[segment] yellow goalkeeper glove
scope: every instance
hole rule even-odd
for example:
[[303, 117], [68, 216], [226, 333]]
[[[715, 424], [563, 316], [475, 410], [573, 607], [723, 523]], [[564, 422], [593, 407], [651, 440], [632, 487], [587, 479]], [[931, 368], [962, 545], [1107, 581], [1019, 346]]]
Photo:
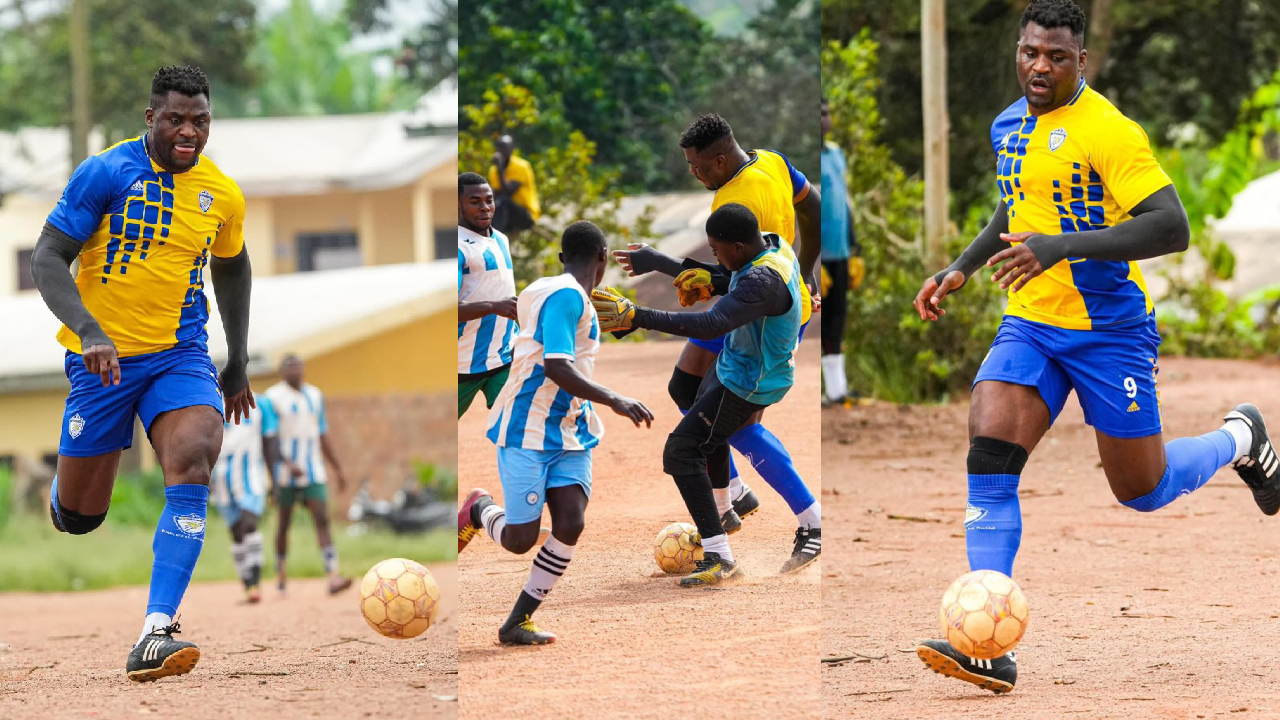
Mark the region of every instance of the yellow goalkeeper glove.
[[631, 329], [636, 311], [635, 305], [613, 288], [593, 289], [591, 293], [592, 304], [597, 314], [600, 329], [605, 332], [611, 332]]
[[850, 258], [848, 262], [850, 288], [854, 290], [859, 289], [865, 278], [866, 268], [863, 258], [854, 256]]
[[709, 271], [703, 268], [692, 268], [685, 270], [675, 278], [672, 284], [676, 289], [682, 307], [689, 307], [701, 302], [709, 300], [712, 296], [713, 292], [711, 275]]

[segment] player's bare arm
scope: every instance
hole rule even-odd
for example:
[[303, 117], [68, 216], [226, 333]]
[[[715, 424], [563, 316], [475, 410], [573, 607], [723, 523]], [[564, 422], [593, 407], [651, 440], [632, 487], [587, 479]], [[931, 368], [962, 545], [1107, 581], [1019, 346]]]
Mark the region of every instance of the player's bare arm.
[[1149, 196], [1130, 211], [1131, 220], [1104, 229], [1055, 235], [1046, 235], [1027, 232], [1000, 235], [1003, 241], [1016, 244], [996, 254], [986, 262], [989, 267], [1000, 266], [992, 276], [992, 282], [1000, 282], [1002, 289], [1020, 290], [1029, 281], [1068, 257], [1110, 261], [1137, 261], [1185, 251], [1189, 245], [1190, 231], [1188, 218], [1173, 185], [1168, 185]]
[[322, 452], [326, 460], [334, 470], [334, 476], [338, 490], [341, 492], [345, 490], [345, 478], [328, 433], [325, 433], [320, 436], [320, 444]]
[[252, 272], [247, 247], [243, 247], [239, 254], [231, 258], [211, 257], [209, 266], [212, 284], [222, 319], [228, 348], [228, 358], [219, 378], [225, 401], [225, 419], [239, 424], [242, 418], [248, 418], [250, 409], [256, 406], [247, 373], [248, 356], [247, 341]]
[[802, 276], [816, 302], [819, 295], [814, 273], [821, 254], [821, 194], [817, 187], [810, 183], [807, 194], [795, 206], [799, 235], [800, 246], [797, 251]]
[[588, 379], [579, 372], [574, 362], [565, 358], [547, 358], [545, 368], [546, 377], [573, 396], [611, 407], [617, 414], [629, 418], [638, 428], [642, 421], [649, 428], [654, 417], [651, 411], [640, 401], [619, 395], [611, 390]]
[[948, 267], [925, 281], [913, 304], [923, 320], [935, 321], [946, 312], [940, 306], [941, 301], [948, 295], [960, 289], [970, 276], [1008, 244], [1001, 238], [1008, 233], [1008, 221], [1007, 208], [1003, 202], [999, 202], [988, 224], [961, 255]]
[[517, 312], [517, 298], [513, 296], [495, 301], [477, 301], [473, 302], [459, 301], [458, 306], [458, 322], [464, 322], [481, 318], [490, 315], [496, 315], [518, 321]]
[[103, 386], [120, 383], [120, 367], [116, 347], [86, 308], [69, 268], [80, 253], [83, 244], [47, 222], [39, 238], [31, 259], [31, 274], [42, 299], [56, 317], [75, 333], [81, 340], [83, 360], [88, 371], [100, 375]]

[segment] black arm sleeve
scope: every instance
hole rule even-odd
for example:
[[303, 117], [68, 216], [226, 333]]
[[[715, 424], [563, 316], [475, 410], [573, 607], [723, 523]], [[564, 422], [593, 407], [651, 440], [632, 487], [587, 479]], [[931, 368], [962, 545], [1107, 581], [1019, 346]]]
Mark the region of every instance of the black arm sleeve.
[[705, 269], [710, 273], [712, 285], [712, 296], [727, 295], [731, 278], [731, 274], [723, 265], [703, 263], [692, 259], [686, 259], [682, 262], [681, 269]]
[[1075, 257], [1109, 261], [1130, 261], [1146, 259], [1183, 251], [1188, 247], [1190, 235], [1189, 222], [1173, 184], [1156, 191], [1129, 211], [1132, 219], [1109, 228], [1083, 232], [1036, 236], [1028, 239], [1027, 244], [1045, 270], [1066, 259]]
[[86, 308], [74, 280], [69, 271], [72, 264], [82, 249], [82, 244], [56, 227], [46, 222], [31, 257], [31, 274], [40, 295], [53, 314], [79, 337], [83, 348], [99, 345], [114, 345]]
[[641, 275], [656, 271], [673, 278], [679, 275], [683, 268], [680, 261], [659, 251], [652, 247], [648, 246], [628, 251], [633, 272], [637, 275]]
[[990, 221], [961, 255], [949, 267], [934, 276], [939, 284], [948, 273], [958, 270], [964, 274], [966, 280], [998, 252], [1006, 248], [1008, 244], [1000, 239], [1000, 234], [1008, 232], [1008, 223], [1007, 208], [1004, 202], [1000, 201]]
[[210, 262], [211, 280], [222, 319], [228, 347], [228, 364], [234, 366], [248, 364], [247, 340], [251, 287], [251, 267], [247, 247], [243, 247], [239, 254], [232, 258], [211, 257]]
[[753, 267], [743, 276], [732, 291], [709, 310], [702, 312], [667, 312], [637, 306], [633, 326], [696, 339], [712, 339], [723, 335], [760, 317], [782, 314], [790, 309], [792, 299], [780, 275], [774, 270], [763, 267]]

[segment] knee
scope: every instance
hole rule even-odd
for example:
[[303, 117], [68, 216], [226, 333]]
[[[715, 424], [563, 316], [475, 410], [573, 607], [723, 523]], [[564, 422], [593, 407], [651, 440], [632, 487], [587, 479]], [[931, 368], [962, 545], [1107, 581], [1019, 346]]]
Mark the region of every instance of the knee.
[[82, 535], [87, 534], [101, 526], [105, 519], [107, 513], [92, 515], [84, 515], [68, 509], [64, 507], [55, 499], [57, 506], [56, 512], [51, 504], [51, 519], [55, 528], [73, 535]]
[[703, 378], [685, 371], [677, 367], [674, 371], [668, 385], [668, 391], [671, 398], [682, 411], [687, 411], [693, 404], [697, 397], [697, 393]]
[[703, 474], [707, 472], [706, 465], [706, 459], [702, 454], [700, 441], [695, 438], [685, 435], [673, 433], [669, 435], [663, 451], [663, 468], [665, 473], [674, 477]]
[[502, 531], [502, 546], [509, 551], [518, 554], [524, 554], [533, 548], [537, 541], [539, 532], [539, 522], [535, 522], [518, 525], [509, 525]]
[[[1028, 453], [1022, 446], [994, 438], [979, 436], [972, 439], [966, 463], [970, 478], [970, 494], [983, 494], [998, 499], [1008, 496], [1016, 497], [1018, 480], [1028, 458]], [[984, 477], [976, 481], [972, 476], [1006, 476], [998, 480]]]
[[208, 485], [213, 465], [220, 449], [207, 442], [194, 442], [167, 460], [162, 467], [165, 478], [173, 484], [191, 484]]
[[573, 517], [565, 518], [553, 517], [552, 530], [554, 536], [562, 542], [568, 545], [575, 545], [584, 529], [584, 517], [580, 514]]

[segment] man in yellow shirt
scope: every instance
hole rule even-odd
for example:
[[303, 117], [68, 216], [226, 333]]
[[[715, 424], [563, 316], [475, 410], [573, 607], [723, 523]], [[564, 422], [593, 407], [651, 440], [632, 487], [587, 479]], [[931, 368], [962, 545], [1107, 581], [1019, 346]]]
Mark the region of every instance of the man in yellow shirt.
[[530, 228], [540, 216], [541, 212], [534, 174], [531, 164], [523, 158], [514, 156], [515, 142], [511, 135], [503, 135], [497, 142], [492, 166], [489, 171], [489, 182], [495, 193], [496, 209], [493, 226], [508, 236]]

